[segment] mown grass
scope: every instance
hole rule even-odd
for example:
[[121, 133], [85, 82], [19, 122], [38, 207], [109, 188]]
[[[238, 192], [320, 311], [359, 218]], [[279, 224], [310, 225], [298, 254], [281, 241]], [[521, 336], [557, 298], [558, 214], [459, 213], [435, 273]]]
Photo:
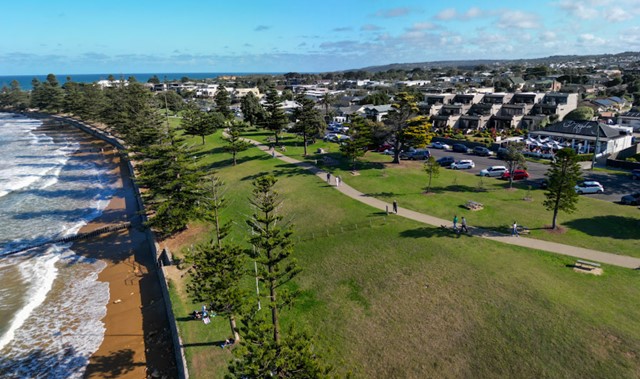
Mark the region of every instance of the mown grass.
[[[340, 174], [345, 182], [364, 193], [387, 201], [398, 200], [400, 206], [450, 220], [457, 214], [459, 218], [465, 215], [470, 225], [507, 232], [510, 224], [514, 221], [531, 229], [530, 237], [618, 254], [640, 257], [640, 246], [638, 209], [592, 198], [581, 196], [575, 214], [559, 213], [558, 221], [564, 229], [565, 233], [553, 233], [548, 230], [552, 220], [552, 212], [546, 210], [543, 205], [545, 191], [516, 183], [513, 189], [508, 189], [508, 183], [494, 178], [484, 178], [464, 172], [441, 169], [439, 177], [432, 180], [432, 193], [424, 194], [428, 179], [421, 162], [403, 162], [399, 165], [385, 164], [384, 169], [370, 169], [364, 164], [357, 177], [350, 175], [348, 166], [341, 166], [333, 173]], [[485, 208], [480, 211], [468, 211], [463, 205], [470, 200], [482, 203]], [[368, 152], [367, 159], [390, 162], [390, 158], [381, 154]]]
[[[217, 150], [219, 135], [208, 137], [203, 164], [215, 169], [226, 182], [230, 205], [224, 215], [235, 223], [233, 239], [241, 243], [248, 233], [243, 221], [252, 213], [247, 202], [251, 189], [251, 179], [261, 172], [275, 173], [279, 179], [277, 188], [284, 198], [282, 209], [287, 219], [295, 225], [297, 240], [295, 254], [303, 270], [293, 284], [303, 293], [292, 308], [283, 312], [283, 326], [293, 323], [309, 328], [316, 334], [316, 346], [341, 376], [351, 373], [358, 378], [397, 377], [419, 378], [430, 377], [536, 377], [638, 377], [640, 373], [640, 308], [636, 307], [640, 294], [638, 272], [604, 265], [604, 275], [598, 277], [575, 272], [570, 266], [574, 259], [465, 236], [456, 237], [431, 227], [394, 216], [388, 216], [340, 194], [312, 175], [274, 159], [254, 148], [241, 154], [241, 163], [233, 168], [228, 164], [229, 156]], [[457, 204], [470, 198], [486, 203], [485, 210], [467, 215], [471, 224], [507, 224], [496, 210], [501, 202], [511, 204], [504, 214], [540, 202], [536, 197], [531, 203], [521, 201], [523, 192], [513, 192], [488, 186], [493, 197], [476, 198], [477, 177], [457, 175], [455, 186], [462, 186], [464, 192], [451, 188], [453, 177], [444, 172], [436, 182], [439, 194], [426, 196], [421, 193], [426, 179], [417, 167], [400, 174], [394, 169], [362, 170], [357, 178], [335, 168], [349, 184], [365, 188], [371, 185], [378, 197], [398, 198], [402, 207], [424, 207], [425, 212], [449, 218], [452, 208], [462, 216]], [[229, 337], [227, 321], [217, 318], [209, 325], [183, 319], [188, 312], [201, 305], [189, 302], [181, 285], [174, 284], [171, 289], [174, 308], [189, 362], [191, 378], [221, 377], [230, 351], [206, 344]]]

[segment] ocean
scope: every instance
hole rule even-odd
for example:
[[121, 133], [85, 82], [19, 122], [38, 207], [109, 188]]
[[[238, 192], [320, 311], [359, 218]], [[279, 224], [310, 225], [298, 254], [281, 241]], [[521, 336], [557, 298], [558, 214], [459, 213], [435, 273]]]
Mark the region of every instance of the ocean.
[[[112, 75], [117, 79], [123, 78], [127, 79], [132, 76], [139, 82], [145, 83], [155, 75], [162, 81], [172, 81], [179, 80], [184, 77], [197, 80], [212, 79], [222, 76], [270, 75], [279, 75], [283, 73], [116, 73]], [[47, 75], [10, 75], [8, 76], [0, 76], [0, 88], [4, 86], [9, 87], [12, 80], [17, 80], [22, 90], [32, 90], [32, 85], [31, 83], [33, 78], [37, 78], [41, 82], [45, 82]], [[67, 81], [68, 76], [75, 82], [82, 83], [90, 83], [102, 80], [106, 80], [110, 74], [60, 74], [54, 73], [59, 83], [62, 84]]]
[[80, 148], [77, 131], [62, 126], [56, 129], [43, 127], [41, 120], [0, 112], [0, 233], [0, 378], [70, 378], [81, 377], [90, 357], [99, 347], [104, 337], [105, 328], [101, 320], [105, 316], [109, 293], [108, 283], [97, 281], [98, 274], [106, 265], [101, 261], [76, 255], [69, 244], [48, 245], [14, 254], [9, 253], [24, 247], [77, 233], [83, 225], [100, 215], [117, 189], [113, 184], [115, 179], [109, 169], [90, 156], [74, 155]]

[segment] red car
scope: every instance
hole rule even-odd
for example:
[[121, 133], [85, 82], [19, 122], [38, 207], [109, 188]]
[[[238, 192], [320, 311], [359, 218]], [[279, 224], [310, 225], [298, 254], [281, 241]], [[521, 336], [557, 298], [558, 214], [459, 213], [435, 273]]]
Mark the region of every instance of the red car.
[[[526, 179], [529, 177], [529, 173], [525, 170], [514, 170], [513, 175], [513, 180], [521, 180]], [[510, 171], [506, 171], [502, 174], [501, 178], [504, 179], [509, 179], [510, 175]]]

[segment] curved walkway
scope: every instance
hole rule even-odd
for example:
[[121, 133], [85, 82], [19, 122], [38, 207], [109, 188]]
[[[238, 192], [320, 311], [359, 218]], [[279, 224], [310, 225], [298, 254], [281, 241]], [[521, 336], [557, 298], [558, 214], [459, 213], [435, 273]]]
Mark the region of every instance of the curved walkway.
[[[640, 258], [625, 256], [552, 242], [524, 237], [516, 237], [469, 226], [469, 234], [476, 236], [504, 243], [540, 250], [589, 260], [632, 269], [640, 269]], [[369, 196], [358, 191], [343, 182], [336, 186], [335, 177], [331, 176], [330, 184], [334, 184], [334, 188], [346, 195], [363, 203], [383, 211], [388, 211], [393, 208], [391, 204]], [[245, 139], [249, 142], [270, 155], [283, 161], [309, 170], [322, 180], [326, 181], [326, 172], [312, 164], [300, 161], [279, 153], [268, 146], [253, 140]], [[397, 215], [426, 224], [438, 227], [444, 225], [450, 225], [450, 221], [399, 207]]]

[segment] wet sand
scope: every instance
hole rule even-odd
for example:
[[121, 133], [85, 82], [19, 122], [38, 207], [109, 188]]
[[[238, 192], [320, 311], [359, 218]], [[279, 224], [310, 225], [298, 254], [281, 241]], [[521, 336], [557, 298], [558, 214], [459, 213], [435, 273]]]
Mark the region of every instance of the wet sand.
[[142, 227], [135, 195], [125, 162], [121, 161], [117, 151], [107, 144], [75, 128], [60, 127], [58, 123], [45, 122], [43, 129], [50, 129], [48, 133], [73, 133], [82, 146], [76, 155], [108, 167], [117, 190], [102, 215], [83, 227], [79, 233], [88, 232], [106, 226], [131, 220], [132, 228], [74, 242], [72, 248], [77, 254], [102, 260], [108, 265], [99, 275], [98, 280], [109, 283], [110, 300], [107, 306], [107, 313], [103, 321], [106, 328], [104, 339], [99, 349], [92, 356], [85, 373], [86, 378], [144, 378], [148, 376], [174, 378], [177, 374], [171, 338], [155, 260], [151, 255], [146, 236]]

